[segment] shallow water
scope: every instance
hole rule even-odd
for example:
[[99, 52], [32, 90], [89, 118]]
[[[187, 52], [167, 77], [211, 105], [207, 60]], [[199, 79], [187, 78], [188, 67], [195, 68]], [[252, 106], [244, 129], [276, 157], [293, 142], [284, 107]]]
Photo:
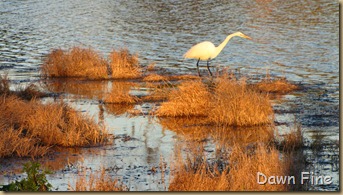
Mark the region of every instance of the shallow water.
[[[53, 48], [69, 48], [75, 45], [90, 46], [106, 56], [112, 49], [127, 47], [131, 52], [138, 53], [140, 62], [144, 66], [156, 61], [156, 66], [180, 73], [196, 73], [194, 60], [183, 60], [182, 55], [194, 44], [207, 39], [217, 45], [230, 33], [240, 31], [252, 37], [252, 41], [234, 37], [211, 64], [219, 68], [228, 67], [246, 76], [264, 75], [267, 71], [276, 76], [285, 76], [288, 80], [301, 84], [303, 89], [284, 96], [279, 100], [274, 100], [274, 107], [277, 112], [276, 119], [280, 133], [288, 132], [294, 123], [294, 118], [300, 123], [305, 137], [309, 144], [315, 141], [313, 135], [323, 135], [323, 148], [319, 151], [306, 150], [312, 164], [307, 167], [319, 174], [330, 175], [335, 179], [331, 186], [312, 186], [309, 190], [339, 190], [338, 146], [339, 142], [339, 48], [339, 1], [324, 0], [316, 1], [289, 1], [285, 2], [268, 0], [222, 2], [222, 1], [189, 2], [179, 1], [162, 1], [136, 2], [100, 0], [96, 1], [45, 1], [29, 0], [27, 1], [0, 1], [0, 73], [8, 72], [13, 86], [39, 81], [39, 68], [45, 55]], [[160, 172], [148, 175], [150, 169], [154, 166], [159, 167], [161, 158], [168, 162], [172, 155], [176, 140], [180, 140], [182, 136], [161, 126], [159, 122], [146, 116], [128, 117], [126, 111], [132, 109], [105, 108], [103, 117], [99, 117], [100, 106], [97, 100], [103, 92], [101, 87], [96, 92], [78, 91], [69, 85], [62, 96], [69, 103], [87, 114], [95, 116], [95, 120], [102, 120], [118, 138], [113, 145], [95, 149], [84, 149], [76, 155], [84, 159], [84, 166], [99, 170], [99, 165], [120, 167], [119, 171], [113, 174], [129, 185], [131, 190], [164, 190], [163, 184], [157, 184], [161, 178]], [[72, 178], [77, 173], [71, 169], [63, 172], [61, 167], [50, 179], [59, 190], [67, 190], [68, 178]], [[135, 107], [143, 112], [150, 110], [153, 104], [135, 105]], [[11, 176], [1, 175], [0, 183], [8, 182]], [[131, 93], [145, 93], [143, 88], [135, 88]], [[168, 163], [166, 177], [171, 163]], [[105, 87], [110, 84], [103, 82]]]

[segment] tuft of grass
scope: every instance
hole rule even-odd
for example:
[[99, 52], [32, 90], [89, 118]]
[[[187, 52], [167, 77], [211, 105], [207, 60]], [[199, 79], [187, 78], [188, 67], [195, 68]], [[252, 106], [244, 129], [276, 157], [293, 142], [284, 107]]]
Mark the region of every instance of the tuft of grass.
[[143, 78], [143, 81], [148, 82], [155, 82], [164, 81], [168, 81], [168, 78], [164, 76], [157, 74], [150, 74]]
[[69, 189], [75, 191], [129, 191], [128, 187], [123, 184], [120, 183], [117, 179], [113, 179], [108, 175], [106, 173], [104, 168], [102, 168], [100, 174], [91, 172], [88, 177], [88, 180], [86, 175], [78, 175], [76, 183], [74, 188], [72, 188], [69, 184]]
[[275, 80], [269, 79], [265, 79], [260, 82], [256, 84], [255, 84], [258, 90], [265, 92], [278, 93], [284, 94], [298, 89], [298, 86], [292, 84], [285, 79], [273, 79]]
[[106, 60], [93, 50], [89, 48], [88, 49], [77, 47], [72, 47], [69, 51], [65, 51], [61, 49], [55, 49], [50, 52], [47, 56], [41, 68], [42, 74], [45, 77], [79, 77], [93, 79], [101, 79], [108, 78], [108, 72], [107, 68], [108, 64]]
[[180, 84], [176, 90], [170, 92], [169, 97], [167, 102], [163, 102], [160, 108], [158, 109], [156, 114], [159, 116], [174, 117], [180, 117], [203, 116], [208, 116], [208, 110], [210, 107], [211, 97], [210, 93], [204, 84], [200, 81], [187, 81]]
[[70, 147], [77, 146], [89, 146], [103, 144], [107, 142], [108, 135], [105, 129], [99, 126], [92, 120], [76, 111], [62, 102], [58, 103], [51, 103], [43, 104], [36, 100], [26, 101], [14, 96], [7, 97], [1, 97], [0, 102], [0, 125], [5, 141], [0, 146], [2, 149], [0, 152], [0, 157], [11, 156], [43, 156], [51, 147], [56, 146]]
[[283, 151], [288, 152], [294, 151], [300, 149], [304, 146], [303, 134], [302, 133], [301, 127], [299, 124], [295, 124], [294, 128], [292, 128], [291, 132], [285, 135], [284, 135], [283, 139], [281, 143], [281, 147], [283, 148]]
[[112, 78], [117, 79], [130, 79], [137, 78], [141, 76], [141, 68], [139, 65], [138, 57], [139, 56], [130, 54], [128, 50], [126, 49], [121, 49], [118, 51], [114, 50], [109, 54], [110, 63], [109, 65]]
[[216, 80], [206, 85], [201, 81], [186, 81], [181, 83], [178, 88], [169, 94], [168, 101], [161, 104], [160, 108], [156, 112], [157, 116], [178, 117], [204, 116], [209, 118], [210, 123], [217, 125], [236, 126], [249, 126], [269, 124], [273, 121], [273, 111], [267, 94], [260, 93], [247, 87], [245, 80], [238, 81], [224, 76], [216, 78]]
[[255, 91], [248, 88], [246, 83], [244, 79], [239, 81], [234, 80], [226, 77], [218, 77], [215, 83], [214, 89], [213, 108], [209, 112], [209, 117], [211, 121], [216, 124], [224, 125], [239, 126], [249, 126], [267, 124], [271, 123], [273, 120], [273, 112], [271, 104], [267, 95]]
[[187, 74], [183, 75], [173, 75], [169, 76], [169, 80], [201, 80], [201, 77], [194, 75], [190, 75]]

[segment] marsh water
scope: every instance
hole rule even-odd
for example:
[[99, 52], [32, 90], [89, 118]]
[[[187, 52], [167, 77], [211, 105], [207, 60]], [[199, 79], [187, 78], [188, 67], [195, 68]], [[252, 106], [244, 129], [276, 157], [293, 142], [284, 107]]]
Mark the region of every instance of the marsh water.
[[[133, 53], [138, 53], [141, 66], [146, 66], [152, 63], [173, 73], [184, 74], [196, 74], [195, 61], [182, 59], [182, 55], [194, 44], [208, 39], [216, 45], [221, 43], [229, 33], [240, 31], [254, 39], [250, 41], [235, 36], [212, 63], [217, 69], [227, 68], [249, 78], [261, 76], [268, 72], [274, 76], [284, 76], [290, 81], [302, 86], [300, 90], [282, 96], [273, 102], [277, 127], [280, 133], [287, 133], [294, 125], [295, 119], [301, 126], [307, 145], [320, 140], [320, 149], [315, 151], [308, 147], [305, 151], [308, 163], [305, 171], [313, 171], [318, 175], [330, 175], [334, 182], [328, 186], [318, 185], [309, 186], [309, 190], [339, 190], [339, 5], [338, 1], [328, 0], [313, 1], [307, 0], [300, 1], [296, 0], [285, 1], [267, 0], [200, 1], [112, 1], [108, 0], [42, 1], [35, 0], [19, 1], [10, 1], [2, 0], [0, 4], [0, 74], [8, 73], [13, 88], [31, 83], [40, 83], [40, 66], [43, 62], [43, 57], [55, 48], [67, 49], [73, 46], [91, 47], [106, 57], [112, 49], [127, 48]], [[99, 101], [104, 89], [114, 89], [119, 85], [131, 85], [124, 82], [108, 81], [73, 83], [61, 80], [53, 88], [42, 88], [48, 92], [59, 93], [64, 100], [78, 110], [91, 116], [98, 122], [104, 123], [115, 137], [113, 144], [102, 147], [62, 150], [52, 157], [46, 157], [40, 160], [56, 168], [48, 178], [56, 190], [67, 190], [68, 184], [72, 184], [79, 171], [78, 165], [95, 170], [105, 167], [110, 174], [120, 179], [132, 190], [168, 190], [169, 175], [175, 144], [183, 141], [183, 135], [169, 129], [161, 124], [159, 120], [145, 114], [154, 107], [153, 103], [135, 105], [131, 108], [103, 108]], [[14, 174], [22, 162], [29, 160], [1, 159], [0, 183], [7, 183], [16, 178]], [[144, 94], [147, 90], [143, 87], [133, 87], [129, 93]], [[131, 109], [140, 110], [143, 114], [136, 116], [129, 116], [127, 111]], [[41, 101], [53, 101], [53, 98], [46, 98]], [[165, 170], [159, 170], [163, 163], [165, 163]]]

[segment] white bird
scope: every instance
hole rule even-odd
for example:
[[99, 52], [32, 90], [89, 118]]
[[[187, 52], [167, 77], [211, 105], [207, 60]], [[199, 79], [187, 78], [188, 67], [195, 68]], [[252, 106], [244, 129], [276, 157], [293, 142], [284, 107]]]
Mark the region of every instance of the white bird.
[[207, 61], [207, 68], [211, 76], [212, 76], [212, 74], [209, 68], [209, 63], [211, 59], [213, 59], [218, 56], [218, 55], [226, 45], [232, 37], [237, 36], [248, 39], [252, 39], [252, 38], [240, 32], [236, 32], [227, 36], [225, 40], [217, 47], [211, 42], [207, 41], [202, 42], [195, 45], [186, 52], [183, 56], [184, 58], [193, 59], [197, 59], [197, 70], [200, 77], [199, 64], [199, 60], [206, 61]]

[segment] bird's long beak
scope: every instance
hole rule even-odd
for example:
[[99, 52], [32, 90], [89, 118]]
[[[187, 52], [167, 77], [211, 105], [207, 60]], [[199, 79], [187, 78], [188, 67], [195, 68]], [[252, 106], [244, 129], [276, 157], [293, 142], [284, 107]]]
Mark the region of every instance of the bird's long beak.
[[252, 38], [246, 35], [242, 36], [247, 39], [252, 40]]

